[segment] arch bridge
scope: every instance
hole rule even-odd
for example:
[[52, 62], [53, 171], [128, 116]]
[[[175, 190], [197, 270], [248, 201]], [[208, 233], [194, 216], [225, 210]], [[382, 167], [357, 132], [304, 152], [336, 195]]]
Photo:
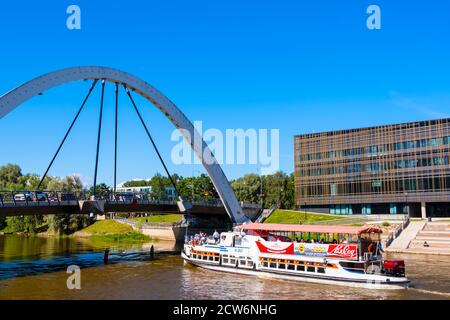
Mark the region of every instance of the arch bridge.
[[[96, 85], [101, 82], [101, 93], [100, 116], [98, 130], [97, 148], [94, 179], [94, 198], [85, 202], [99, 209], [98, 202], [102, 202], [102, 206], [108, 204], [95, 198], [97, 178], [98, 158], [101, 133], [102, 117], [105, 83], [109, 82], [115, 84], [116, 118], [114, 176], [114, 189], [116, 184], [117, 142], [117, 119], [118, 95], [121, 86], [129, 98], [171, 182], [176, 190], [176, 186], [148, 129], [132, 96], [133, 92], [143, 97], [149, 101], [161, 111], [183, 135], [201, 161], [213, 184], [218, 193], [224, 209], [233, 223], [240, 224], [249, 221], [235, 195], [222, 169], [204, 140], [197, 144], [192, 137], [200, 137], [200, 135], [186, 116], [174, 103], [154, 87], [143, 80], [126, 72], [107, 67], [93, 66], [82, 66], [63, 69], [48, 73], [33, 79], [0, 96], [0, 119], [29, 99], [59, 85], [77, 81], [91, 80], [92, 84], [74, 119], [68, 129], [41, 180], [38, 189], [46, 176], [71, 130]], [[18, 204], [13, 201], [16, 213], [27, 210], [19, 208], [29, 208], [28, 201], [25, 201], [28, 205]], [[181, 211], [187, 210], [192, 206], [180, 199], [178, 206]], [[5, 201], [0, 202], [0, 215], [3, 209], [10, 206], [5, 206]], [[45, 204], [38, 201], [37, 205], [32, 205], [35, 209], [41, 204]]]

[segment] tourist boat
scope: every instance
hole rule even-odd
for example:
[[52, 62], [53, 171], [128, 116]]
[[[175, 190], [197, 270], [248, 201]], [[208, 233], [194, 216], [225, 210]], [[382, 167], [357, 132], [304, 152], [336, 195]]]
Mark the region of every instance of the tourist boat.
[[399, 289], [408, 287], [409, 281], [405, 275], [405, 265], [403, 260], [383, 260], [382, 249], [379, 245], [381, 229], [373, 227], [267, 224], [253, 223], [239, 226], [233, 231], [225, 232], [220, 235], [220, 242], [212, 239], [200, 241], [194, 238], [187, 239], [182, 252], [182, 258], [187, 263], [210, 270], [283, 279], [329, 284], [334, 284], [381, 289]]

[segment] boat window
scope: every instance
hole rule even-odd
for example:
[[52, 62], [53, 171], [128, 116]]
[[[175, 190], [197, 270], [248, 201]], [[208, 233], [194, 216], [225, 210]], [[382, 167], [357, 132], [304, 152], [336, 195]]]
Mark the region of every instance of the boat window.
[[270, 264], [270, 268], [276, 268], [277, 266], [277, 264], [272, 262]]
[[246, 264], [246, 260], [239, 260], [239, 264], [245, 266]]
[[253, 261], [248, 261], [247, 264], [248, 267], [253, 267], [254, 264]]
[[214, 259], [214, 257], [213, 256], [209, 256], [208, 259], [208, 260], [213, 261]]
[[284, 264], [280, 263], [278, 267], [280, 269], [286, 269], [286, 264], [282, 263]]
[[193, 254], [193, 259], [197, 259], [197, 255], [195, 254]]
[[205, 255], [203, 256], [202, 257], [203, 260], [207, 260], [208, 257]]
[[307, 272], [315, 272], [315, 267], [308, 266], [307, 268]]
[[297, 265], [297, 271], [305, 271], [305, 267], [302, 265], [303, 266]]
[[317, 272], [320, 273], [325, 274], [325, 269], [323, 268], [317, 268]]
[[228, 264], [229, 263], [229, 259], [227, 258], [223, 258], [223, 262], [224, 264]]
[[219, 261], [219, 257], [217, 255], [215, 258], [214, 256], [214, 261], [218, 262]]
[[338, 263], [343, 267], [349, 269], [357, 269], [364, 270], [364, 263], [350, 262], [343, 261], [343, 262]]
[[262, 263], [263, 267], [266, 267], [267, 269], [268, 265], [268, 262], [264, 262]]
[[230, 264], [236, 264], [236, 259], [230, 259]]
[[288, 264], [287, 267], [288, 270], [295, 270], [295, 265], [293, 264]]

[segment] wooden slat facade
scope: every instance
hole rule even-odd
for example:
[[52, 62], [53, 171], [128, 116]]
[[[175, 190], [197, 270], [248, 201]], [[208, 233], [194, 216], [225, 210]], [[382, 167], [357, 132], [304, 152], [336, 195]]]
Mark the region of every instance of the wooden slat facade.
[[349, 213], [366, 213], [357, 211], [364, 211], [365, 205], [383, 203], [391, 205], [391, 213], [399, 213], [396, 204], [415, 202], [425, 202], [448, 203], [450, 199], [450, 166], [449, 161], [450, 139], [450, 119], [433, 120], [355, 129], [299, 135], [294, 137], [296, 202], [298, 207], [315, 207], [330, 208], [330, 213], [338, 206], [345, 205]]

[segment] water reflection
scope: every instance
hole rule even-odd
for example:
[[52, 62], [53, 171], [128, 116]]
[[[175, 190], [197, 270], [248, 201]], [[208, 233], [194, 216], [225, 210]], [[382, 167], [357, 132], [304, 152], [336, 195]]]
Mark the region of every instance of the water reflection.
[[95, 241], [85, 238], [62, 237], [64, 238], [52, 237], [23, 236], [10, 235], [6, 236], [0, 236], [0, 280], [8, 279], [45, 273], [66, 270], [69, 265], [76, 265], [81, 268], [85, 268], [104, 265], [104, 250], [108, 248], [111, 253], [109, 257], [109, 263], [115, 263], [123, 261], [140, 261], [149, 259], [149, 253], [152, 245], [165, 250], [173, 250], [173, 244], [161, 243], [162, 244], [148, 243], [144, 244], [108, 243]]
[[[435, 257], [416, 255], [396, 255], [392, 257], [405, 259], [408, 275], [415, 288], [404, 290], [371, 290], [356, 288], [277, 280], [209, 271], [185, 264], [179, 256], [165, 256], [153, 261], [146, 260], [130, 261], [126, 260], [105, 266], [102, 262], [96, 265], [91, 262], [98, 259], [99, 249], [73, 239], [69, 241], [49, 244], [47, 239], [43, 243], [15, 244], [16, 248], [20, 248], [21, 252], [15, 252], [11, 247], [1, 252], [2, 256], [9, 256], [9, 261], [0, 263], [0, 273], [4, 272], [4, 266], [10, 263], [17, 263], [32, 269], [41, 265], [58, 263], [60, 258], [64, 262], [72, 264], [78, 258], [85, 267], [82, 270], [82, 290], [68, 290], [66, 286], [67, 275], [64, 270], [41, 273], [34, 276], [24, 276], [0, 281], [0, 299], [173, 299], [236, 299], [241, 300], [254, 299], [259, 300], [276, 299], [303, 300], [328, 299], [332, 300], [353, 299], [450, 299], [450, 256]], [[174, 244], [157, 244], [160, 250], [165, 250]], [[39, 255], [32, 252], [38, 248]], [[32, 251], [22, 248], [34, 248]]]

